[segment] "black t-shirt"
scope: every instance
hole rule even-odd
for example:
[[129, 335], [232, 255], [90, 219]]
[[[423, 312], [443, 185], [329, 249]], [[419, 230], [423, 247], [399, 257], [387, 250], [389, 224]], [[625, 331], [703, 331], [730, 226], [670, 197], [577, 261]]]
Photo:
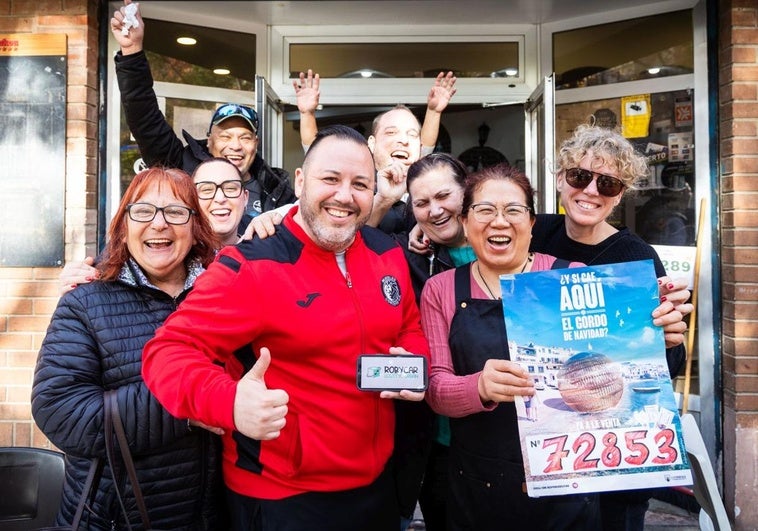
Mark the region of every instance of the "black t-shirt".
[[600, 243], [593, 245], [584, 244], [573, 240], [567, 236], [564, 216], [555, 214], [539, 214], [532, 231], [533, 236], [530, 247], [530, 251], [548, 254], [571, 261], [578, 261], [590, 265], [596, 265], [626, 262], [649, 259], [654, 261], [655, 270], [658, 277], [665, 275], [665, 269], [656, 252], [650, 245], [624, 227], [616, 233]]

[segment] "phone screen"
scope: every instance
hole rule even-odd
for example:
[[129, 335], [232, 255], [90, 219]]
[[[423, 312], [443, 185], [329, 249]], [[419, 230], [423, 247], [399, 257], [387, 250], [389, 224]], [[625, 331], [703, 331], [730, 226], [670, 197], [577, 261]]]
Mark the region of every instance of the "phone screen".
[[405, 389], [415, 391], [423, 391], [427, 389], [428, 383], [428, 365], [425, 357], [417, 355], [387, 355], [373, 354], [359, 356], [357, 364], [357, 385], [359, 389], [369, 391], [378, 391], [387, 390], [396, 391]]

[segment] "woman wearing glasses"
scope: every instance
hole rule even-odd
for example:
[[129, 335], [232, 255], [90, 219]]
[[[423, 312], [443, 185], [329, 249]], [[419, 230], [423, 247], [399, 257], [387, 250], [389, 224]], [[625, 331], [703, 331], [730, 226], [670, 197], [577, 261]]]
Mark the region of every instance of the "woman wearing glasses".
[[591, 496], [573, 496], [529, 498], [523, 489], [524, 473], [513, 397], [534, 395], [533, 381], [519, 365], [509, 360], [498, 275], [580, 265], [557, 260], [551, 255], [530, 252], [531, 231], [535, 220], [533, 190], [527, 178], [515, 168], [502, 164], [471, 174], [465, 184], [461, 217], [466, 238], [477, 258], [474, 262], [433, 276], [426, 282], [421, 299], [422, 325], [430, 346], [432, 363], [427, 401], [437, 413], [450, 417], [451, 434], [447, 508], [447, 529], [454, 531], [468, 529], [483, 531], [504, 529], [600, 529], [595, 498]]
[[200, 212], [207, 217], [215, 234], [221, 241], [221, 245], [231, 245], [236, 244], [252, 218], [245, 210], [248, 200], [248, 190], [244, 188], [241, 175], [235, 164], [224, 158], [213, 158], [204, 161], [194, 170], [193, 177], [200, 204]]
[[[195, 168], [193, 175], [200, 206], [199, 213], [207, 218], [215, 235], [222, 246], [236, 244], [253, 218], [245, 212], [248, 201], [248, 190], [244, 188], [242, 177], [236, 166], [225, 158], [218, 157], [204, 160]], [[60, 272], [61, 296], [81, 284], [87, 283], [99, 277], [100, 273], [94, 265], [95, 261], [93, 257], [87, 257], [83, 262], [69, 261]]]
[[[580, 261], [588, 265], [596, 265], [652, 259], [662, 288], [674, 288], [675, 284], [669, 279], [655, 250], [642, 239], [625, 228], [616, 229], [607, 220], [627, 190], [633, 189], [635, 181], [648, 174], [648, 164], [627, 139], [613, 130], [591, 125], [580, 125], [571, 137], [561, 144], [558, 157], [557, 186], [565, 215], [540, 215], [533, 230], [532, 251], [551, 253], [562, 258]], [[644, 517], [652, 490], [614, 492], [601, 495], [601, 507], [604, 529], [623, 530], [643, 530]], [[677, 375], [685, 360], [685, 350], [682, 344], [682, 334], [687, 325], [681, 319], [664, 328], [668, 348], [666, 352], [669, 371], [672, 378]], [[677, 304], [674, 311], [669, 313], [668, 318], [676, 321], [675, 316], [692, 312], [692, 304]], [[669, 300], [674, 301], [676, 296], [669, 294]]]
[[[141, 355], [144, 344], [184, 298], [203, 269], [213, 258], [219, 244], [206, 217], [199, 215], [200, 206], [192, 179], [180, 170], [151, 168], [138, 174], [127, 189], [109, 229], [107, 246], [98, 265], [99, 279], [64, 295], [60, 300], [40, 350], [32, 390], [32, 411], [37, 425], [53, 444], [66, 453], [66, 481], [56, 525], [71, 524], [92, 460], [105, 458], [104, 425], [104, 392], [116, 389], [119, 408], [151, 522], [155, 528], [183, 530], [222, 529], [222, 486], [217, 438], [208, 431], [189, 425], [193, 422], [172, 417], [149, 392], [141, 377]], [[140, 522], [131, 488], [123, 470], [114, 471], [106, 464], [82, 524], [88, 529], [123, 529]], [[113, 490], [118, 485], [129, 516], [124, 516]]]

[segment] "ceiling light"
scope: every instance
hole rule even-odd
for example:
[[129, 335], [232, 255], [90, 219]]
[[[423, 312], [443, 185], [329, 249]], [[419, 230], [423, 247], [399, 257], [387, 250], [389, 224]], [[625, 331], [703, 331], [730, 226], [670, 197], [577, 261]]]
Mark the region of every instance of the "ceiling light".
[[505, 74], [508, 76], [516, 76], [518, 73], [518, 69], [514, 67], [509, 67], [505, 69]]
[[197, 39], [190, 37], [180, 37], [175, 41], [180, 44], [189, 46], [194, 45], [197, 43]]
[[660, 73], [661, 69], [660, 67], [650, 67], [652, 68], [648, 68], [647, 72], [652, 75], [656, 75]]
[[230, 70], [226, 68], [217, 68], [213, 70], [213, 73], [217, 75], [228, 75], [230, 74]]
[[336, 77], [345, 78], [387, 78], [394, 77], [386, 73], [373, 69], [365, 68], [363, 69], [355, 70], [341, 74]]

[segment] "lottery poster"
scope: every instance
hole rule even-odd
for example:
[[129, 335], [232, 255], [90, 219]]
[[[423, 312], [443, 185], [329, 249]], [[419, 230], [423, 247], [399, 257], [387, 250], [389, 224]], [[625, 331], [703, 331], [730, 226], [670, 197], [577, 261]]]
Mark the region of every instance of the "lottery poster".
[[516, 406], [528, 495], [534, 497], [693, 484], [681, 431], [681, 425], [666, 362], [663, 330], [652, 323], [651, 313], [659, 303], [658, 286], [652, 259], [628, 263], [564, 269], [501, 276], [502, 299], [511, 360], [519, 362], [535, 382], [536, 396], [526, 400], [517, 399]]

